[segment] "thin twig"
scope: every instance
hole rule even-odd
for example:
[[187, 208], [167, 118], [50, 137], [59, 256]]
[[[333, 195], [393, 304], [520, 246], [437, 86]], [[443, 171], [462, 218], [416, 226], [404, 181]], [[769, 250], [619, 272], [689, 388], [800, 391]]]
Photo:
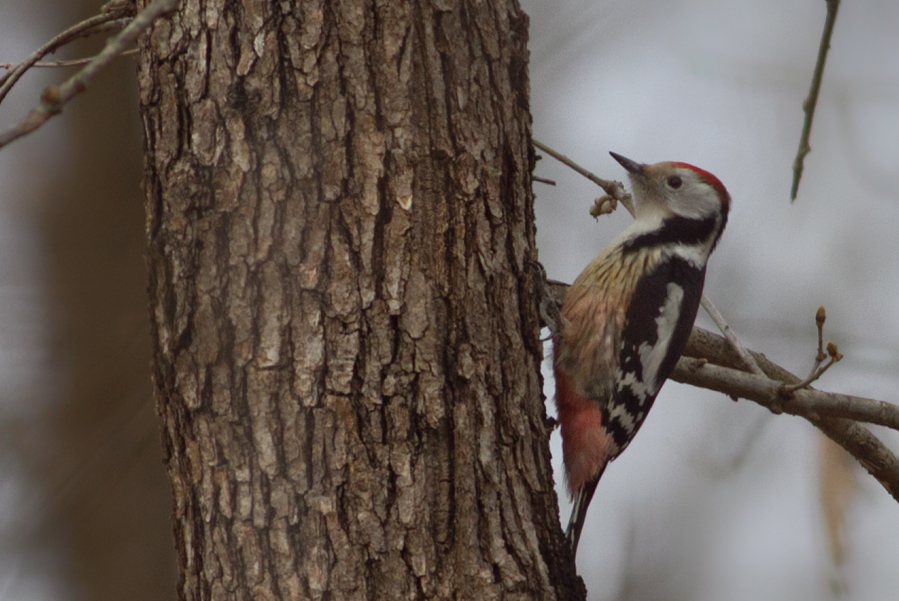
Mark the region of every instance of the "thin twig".
[[823, 77], [823, 73], [830, 45], [839, 6], [841, 0], [826, 0], [827, 8], [827, 14], [820, 42], [817, 59], [808, 96], [803, 103], [803, 109], [805, 117], [798, 150], [793, 165], [793, 179], [791, 191], [791, 202], [797, 198], [799, 184], [804, 170], [804, 158], [811, 150], [809, 141], [811, 128]]
[[820, 364], [826, 357], [823, 340], [823, 327], [826, 321], [826, 312], [825, 308], [822, 304], [816, 312], [816, 327], [818, 335], [818, 346], [815, 360], [817, 364]]
[[733, 349], [738, 355], [747, 369], [754, 374], [763, 376], [763, 372], [752, 356], [741, 343], [729, 325], [711, 301], [703, 294], [701, 301], [701, 305], [714, 322]]
[[153, 0], [142, 12], [135, 16], [129, 24], [117, 35], [109, 39], [106, 46], [91, 62], [60, 86], [49, 86], [42, 92], [40, 105], [34, 109], [19, 123], [0, 135], [0, 148], [33, 131], [42, 125], [55, 115], [61, 112], [64, 105], [75, 96], [84, 91], [91, 80], [115, 58], [122, 53], [136, 41], [137, 37], [159, 17], [171, 11], [179, 0]]
[[605, 180], [595, 175], [586, 169], [577, 164], [566, 156], [561, 154], [537, 140], [532, 138], [532, 142], [535, 147], [548, 154], [585, 177], [603, 189], [608, 196], [616, 202], [621, 202], [633, 217], [634, 211], [630, 196], [625, 190], [621, 182]]
[[73, 26], [59, 34], [35, 51], [24, 60], [19, 63], [11, 70], [0, 77], [0, 102], [1, 104], [11, 89], [24, 74], [30, 68], [42, 58], [74, 40], [107, 30], [124, 26], [122, 17], [128, 13], [127, 9], [123, 8], [115, 11], [105, 12], [85, 20]]
[[556, 186], [556, 181], [545, 178], [534, 176], [532, 177], [533, 181], [549, 185]]
[[[823, 337], [823, 327], [826, 320], [826, 312], [823, 305], [818, 308], [816, 315], [816, 325], [818, 336], [818, 345], [813, 365], [807, 377], [803, 380], [795, 384], [784, 384], [782, 388], [782, 392], [788, 395], [797, 390], [808, 387], [812, 383], [821, 377], [832, 365], [841, 360], [843, 356], [838, 350], [836, 346], [833, 342], [829, 342], [827, 346], [827, 352], [825, 352]], [[829, 356], [830, 360], [822, 366], [822, 362]]]
[[819, 369], [821, 364], [827, 357], [824, 349], [823, 328], [826, 321], [826, 312], [825, 308], [822, 304], [816, 312], [817, 346], [817, 350], [812, 367], [807, 378], [809, 383], [821, 375], [815, 376]]
[[[96, 57], [87, 57], [87, 58], [63, 60], [43, 62], [38, 62], [31, 65], [31, 68], [61, 68], [86, 65]], [[0, 69], [12, 69], [17, 67], [19, 63], [0, 63]], [[138, 50], [135, 48], [121, 53], [121, 56], [131, 56], [137, 54]]]
[[836, 361], [836, 360], [832, 358], [826, 363], [823, 366], [819, 365], [803, 380], [795, 384], [789, 385], [786, 384], [782, 386], [782, 393], [788, 395], [797, 390], [809, 387], [809, 385], [821, 377]]

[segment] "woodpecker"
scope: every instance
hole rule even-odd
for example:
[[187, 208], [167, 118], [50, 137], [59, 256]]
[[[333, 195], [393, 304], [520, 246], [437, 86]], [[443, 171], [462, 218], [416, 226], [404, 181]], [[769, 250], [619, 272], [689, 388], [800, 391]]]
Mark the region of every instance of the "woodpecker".
[[633, 191], [635, 221], [619, 235], [583, 270], [569, 289], [561, 309], [562, 318], [554, 337], [555, 400], [561, 432], [566, 480], [574, 503], [566, 535], [575, 556], [589, 503], [608, 463], [622, 453], [640, 428], [662, 386], [685, 348], [702, 296], [707, 261], [720, 239], [728, 218], [730, 196], [721, 182], [713, 174], [683, 162], [665, 162], [647, 165], [610, 153], [628, 172]]

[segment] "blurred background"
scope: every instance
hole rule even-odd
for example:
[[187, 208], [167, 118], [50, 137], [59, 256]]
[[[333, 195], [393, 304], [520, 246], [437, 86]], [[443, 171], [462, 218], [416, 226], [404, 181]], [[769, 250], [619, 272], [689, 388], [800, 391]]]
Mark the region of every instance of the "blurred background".
[[[531, 20], [531, 96], [535, 136], [605, 178], [626, 179], [608, 150], [645, 162], [684, 160], [716, 173], [734, 197], [729, 227], [710, 265], [706, 291], [748, 346], [803, 376], [815, 353], [814, 310], [827, 306], [825, 333], [847, 357], [819, 381], [820, 388], [897, 402], [899, 370], [899, 4], [892, 0], [845, 2], [838, 18], [798, 200], [789, 203], [791, 171], [825, 12], [824, 0], [522, 0]], [[45, 127], [0, 153], [0, 600], [173, 599], [175, 574], [168, 484], [161, 464], [158, 429], [149, 386], [140, 145], [133, 63], [123, 58]], [[828, 446], [805, 421], [669, 382], [635, 442], [606, 472], [590, 510], [579, 553], [579, 568], [593, 600], [894, 600], [899, 598], [899, 508], [877, 482]], [[538, 245], [550, 277], [568, 282], [631, 220], [625, 212], [595, 220], [586, 212], [601, 190], [547, 156], [538, 164], [537, 175], [557, 181], [555, 188], [537, 183]], [[100, 0], [4, 0], [0, 5], [0, 62], [16, 62], [64, 28], [97, 12]], [[2, 105], [0, 127], [7, 127], [31, 109], [43, 87], [70, 75], [70, 70], [33, 70]], [[67, 47], [52, 58], [90, 56], [102, 40]], [[897, 452], [899, 435], [873, 428]], [[560, 481], [561, 519], [567, 523], [569, 506]], [[555, 473], [561, 477], [561, 449], [554, 436]], [[547, 370], [546, 395], [552, 397], [552, 379]]]
[[[170, 492], [162, 461], [158, 420], [150, 393], [144, 226], [140, 130], [133, 59], [121, 58], [94, 80], [89, 91], [66, 106], [64, 113], [36, 132], [0, 151], [0, 601], [174, 600], [176, 571], [172, 534]], [[3, 0], [0, 4], [0, 62], [18, 62], [61, 31], [99, 11], [101, 0]], [[31, 69], [0, 107], [0, 126], [5, 130], [33, 108], [43, 87], [71, 76], [73, 69]], [[64, 48], [48, 60], [89, 57], [102, 48], [103, 35]]]

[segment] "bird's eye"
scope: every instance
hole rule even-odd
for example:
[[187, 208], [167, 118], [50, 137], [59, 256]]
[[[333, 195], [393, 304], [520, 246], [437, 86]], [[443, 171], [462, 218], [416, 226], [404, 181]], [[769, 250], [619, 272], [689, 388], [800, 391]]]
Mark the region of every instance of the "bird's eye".
[[674, 175], [667, 177], [667, 182], [668, 186], [674, 189], [680, 188], [682, 184], [682, 180], [679, 176]]

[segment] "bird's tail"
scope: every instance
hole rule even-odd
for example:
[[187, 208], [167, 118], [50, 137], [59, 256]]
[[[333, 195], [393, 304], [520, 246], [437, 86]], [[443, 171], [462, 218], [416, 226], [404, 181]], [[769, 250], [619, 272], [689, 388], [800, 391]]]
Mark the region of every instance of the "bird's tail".
[[566, 532], [566, 536], [571, 546], [572, 557], [575, 558], [588, 507], [591, 501], [599, 481], [604, 471], [605, 467], [604, 465], [595, 477], [586, 483], [575, 492], [574, 497], [574, 503]]

